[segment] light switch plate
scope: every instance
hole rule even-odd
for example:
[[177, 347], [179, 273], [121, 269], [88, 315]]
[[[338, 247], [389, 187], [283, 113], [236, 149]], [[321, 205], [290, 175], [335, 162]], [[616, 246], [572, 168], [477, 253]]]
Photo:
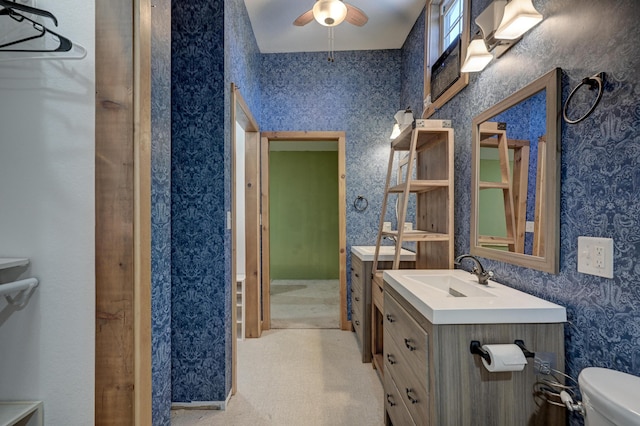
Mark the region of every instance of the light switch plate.
[[587, 237], [582, 236], [578, 238], [578, 272], [610, 278], [613, 278], [613, 239], [609, 238]]

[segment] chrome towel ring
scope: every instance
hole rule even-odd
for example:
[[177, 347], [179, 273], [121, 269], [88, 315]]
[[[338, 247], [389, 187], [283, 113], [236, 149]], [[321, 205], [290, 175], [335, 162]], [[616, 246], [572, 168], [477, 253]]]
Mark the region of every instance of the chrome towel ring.
[[[594, 111], [602, 96], [603, 92], [605, 72], [601, 72], [590, 77], [583, 78], [581, 83], [572, 90], [564, 104], [563, 111], [563, 117], [566, 122], [570, 124], [575, 124], [581, 122], [586, 118]], [[590, 91], [597, 88], [598, 92], [595, 100], [589, 109], [583, 116], [576, 119], [570, 119], [567, 114], [567, 108], [573, 96], [583, 85], [587, 85]]]
[[365, 211], [368, 207], [368, 200], [364, 197], [360, 195], [358, 195], [354, 201], [353, 204], [355, 210], [360, 212]]

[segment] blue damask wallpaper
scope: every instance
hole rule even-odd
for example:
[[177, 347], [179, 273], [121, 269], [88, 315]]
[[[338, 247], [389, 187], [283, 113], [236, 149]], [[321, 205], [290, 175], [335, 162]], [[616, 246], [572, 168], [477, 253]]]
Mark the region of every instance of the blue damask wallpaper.
[[424, 45], [425, 35], [425, 19], [426, 9], [423, 10], [406, 39], [401, 50], [401, 91], [400, 108], [410, 107], [414, 113], [414, 117], [420, 118], [423, 110], [424, 86], [424, 65], [425, 49]]
[[230, 325], [228, 319], [230, 298], [226, 297], [225, 278], [227, 269], [225, 236], [226, 220], [225, 206], [224, 71], [224, 1], [199, 0], [186, 3], [172, 2], [172, 35], [172, 144], [171, 215], [172, 237], [171, 255], [172, 287], [172, 322], [171, 327], [172, 345], [172, 401], [177, 402], [204, 401], [225, 401], [228, 380], [226, 370], [230, 360], [226, 353]]
[[[260, 111], [259, 71], [260, 56], [243, 1], [201, 1], [173, 5], [171, 12], [171, 115], [172, 131], [171, 160], [171, 304], [159, 303], [157, 308], [171, 313], [171, 402], [225, 401], [231, 388], [231, 301], [230, 292], [231, 258], [230, 235], [226, 228], [226, 213], [230, 206], [230, 170], [229, 89], [231, 81], [239, 86], [244, 98], [254, 114]], [[154, 356], [154, 367], [166, 372], [164, 364]], [[154, 397], [154, 408], [165, 403], [160, 396]], [[153, 389], [167, 386], [167, 381], [158, 380]], [[156, 423], [165, 424], [166, 416]]]
[[[471, 76], [469, 85], [433, 117], [453, 119], [456, 135], [456, 254], [469, 252], [471, 133], [471, 121], [474, 116], [555, 67], [563, 68], [563, 100], [583, 78], [602, 71], [606, 73], [605, 91], [600, 103], [592, 115], [576, 125], [563, 124], [561, 148], [560, 274], [554, 275], [487, 260], [486, 264], [494, 271], [498, 281], [567, 307], [569, 322], [566, 327], [566, 352], [568, 371], [575, 378], [584, 367], [602, 366], [640, 375], [640, 267], [636, 264], [640, 253], [640, 51], [640, 27], [636, 24], [640, 13], [640, 3], [634, 0], [607, 2], [595, 0], [534, 0], [534, 4], [545, 17], [544, 21], [530, 32], [512, 49], [481, 72]], [[614, 239], [614, 278], [610, 279], [577, 273], [577, 236], [609, 237]], [[472, 1], [473, 17], [477, 16], [490, 1]], [[579, 424], [580, 420], [572, 416], [572, 423]]]
[[171, 9], [169, 0], [155, 0], [155, 7], [151, 9], [152, 26], [151, 85], [152, 96], [151, 103], [152, 136], [151, 157], [152, 162], [151, 213], [152, 239], [151, 243], [152, 277], [152, 414], [153, 425], [165, 426], [170, 424], [171, 390], [171, 193], [171, 32]]

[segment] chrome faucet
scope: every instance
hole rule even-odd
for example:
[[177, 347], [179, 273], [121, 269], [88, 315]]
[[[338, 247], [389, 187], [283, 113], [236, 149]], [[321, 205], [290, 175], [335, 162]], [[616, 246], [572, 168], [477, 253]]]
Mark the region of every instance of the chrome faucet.
[[454, 261], [454, 265], [460, 265], [461, 259], [468, 258], [472, 259], [476, 263], [471, 273], [475, 274], [478, 278], [478, 282], [483, 285], [488, 285], [488, 279], [493, 277], [493, 271], [486, 271], [479, 260], [479, 259], [472, 255], [468, 254], [464, 254], [457, 257]]

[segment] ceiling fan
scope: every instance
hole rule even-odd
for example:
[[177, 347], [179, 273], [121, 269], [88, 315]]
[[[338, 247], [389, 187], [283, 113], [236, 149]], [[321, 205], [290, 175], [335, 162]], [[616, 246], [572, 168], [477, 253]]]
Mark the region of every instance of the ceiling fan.
[[360, 9], [341, 0], [317, 0], [312, 9], [299, 16], [293, 23], [295, 26], [303, 26], [309, 23], [315, 19], [319, 24], [329, 27], [335, 26], [346, 20], [348, 22], [357, 26], [362, 26], [366, 24], [368, 20], [367, 15]]

